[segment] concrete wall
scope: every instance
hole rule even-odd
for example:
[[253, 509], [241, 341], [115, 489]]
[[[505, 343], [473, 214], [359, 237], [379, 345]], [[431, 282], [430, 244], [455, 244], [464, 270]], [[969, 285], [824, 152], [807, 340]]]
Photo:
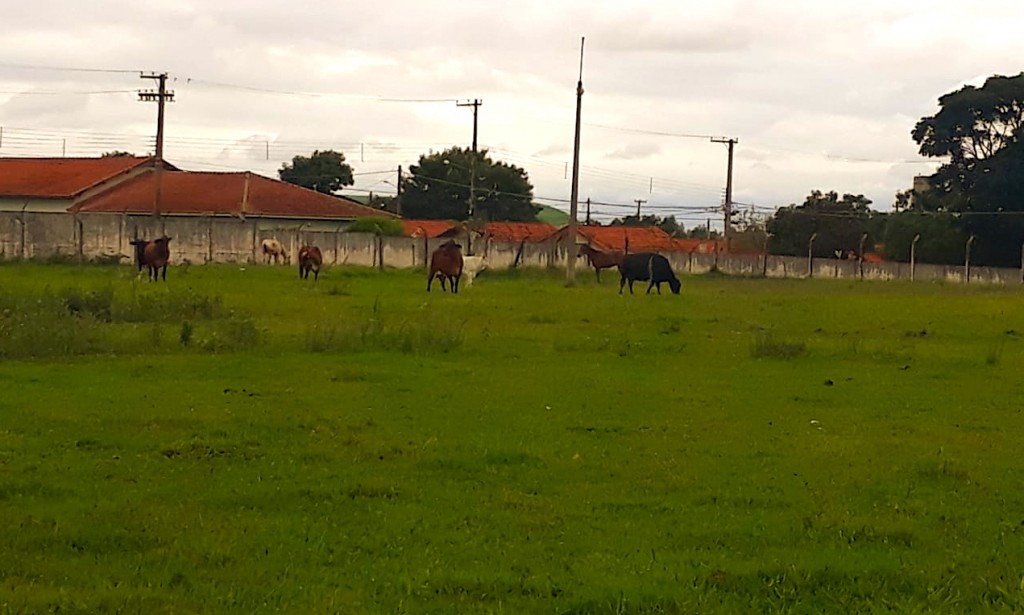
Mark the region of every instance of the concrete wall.
[[[326, 265], [381, 266], [400, 268], [425, 267], [433, 250], [449, 239], [378, 237], [367, 233], [344, 233], [344, 225], [336, 222], [309, 223], [283, 219], [200, 216], [167, 216], [108, 214], [84, 214], [0, 211], [0, 260], [63, 258], [87, 260], [117, 258], [132, 261], [132, 239], [171, 235], [171, 264], [213, 262], [264, 263], [260, 247], [263, 239], [274, 238], [284, 243], [293, 264], [300, 246], [308, 244], [320, 246]], [[965, 267], [919, 264], [912, 271], [908, 263], [862, 263], [847, 260], [815, 259], [809, 264], [805, 257], [706, 254], [676, 252], [666, 254], [677, 274], [702, 274], [716, 269], [726, 274], [756, 277], [942, 281], [961, 283], [968, 281]], [[527, 267], [564, 267], [569, 253], [575, 253], [574, 246], [553, 240], [547, 242], [515, 244], [465, 236], [456, 240], [470, 252], [487, 256], [490, 268]], [[971, 267], [969, 283], [1020, 284], [1024, 278], [1020, 269]], [[580, 272], [588, 269], [582, 259], [577, 262]]]

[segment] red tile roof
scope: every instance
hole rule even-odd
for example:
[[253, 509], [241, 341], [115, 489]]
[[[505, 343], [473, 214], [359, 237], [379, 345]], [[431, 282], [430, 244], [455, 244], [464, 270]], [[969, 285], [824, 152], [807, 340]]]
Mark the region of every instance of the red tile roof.
[[578, 226], [578, 233], [584, 237], [594, 246], [603, 250], [626, 250], [628, 241], [628, 251], [632, 253], [645, 251], [668, 252], [681, 250], [675, 240], [658, 227], [606, 226]]
[[720, 253], [725, 251], [725, 241], [702, 239], [673, 239], [677, 251], [686, 252], [692, 252], [702, 254], [713, 254], [717, 249]]
[[489, 222], [484, 225], [484, 236], [490, 237], [499, 242], [518, 243], [525, 242], [538, 242], [546, 240], [557, 231], [557, 227], [548, 223], [536, 222], [531, 223], [511, 222]]
[[0, 158], [0, 197], [67, 198], [73, 198], [89, 188], [144, 165], [151, 164], [154, 159], [143, 157], [108, 157], [104, 158]]
[[[228, 173], [171, 171], [162, 173], [160, 212], [170, 214], [206, 214], [268, 216], [292, 218], [349, 219], [364, 217], [394, 217], [393, 214], [362, 205], [350, 199], [324, 194], [298, 186], [250, 173]], [[127, 212], [150, 213], [154, 209], [155, 173], [146, 173], [110, 190], [88, 199], [72, 209], [84, 212]]]
[[455, 222], [446, 220], [401, 220], [406, 235], [410, 237], [424, 237], [433, 238], [438, 237], [453, 229], [458, 225]]

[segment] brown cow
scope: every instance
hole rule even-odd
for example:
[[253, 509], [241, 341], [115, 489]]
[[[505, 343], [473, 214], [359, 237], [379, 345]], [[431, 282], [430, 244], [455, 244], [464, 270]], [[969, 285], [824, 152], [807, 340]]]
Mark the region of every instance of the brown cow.
[[315, 281], [317, 281], [319, 273], [323, 260], [321, 252], [319, 248], [315, 246], [304, 245], [298, 252], [299, 272], [300, 278], [304, 279], [308, 279], [308, 275], [312, 270]]
[[160, 276], [166, 282], [166, 272], [170, 254], [168, 245], [172, 238], [165, 235], [154, 240], [134, 240], [129, 243], [135, 247], [135, 256], [137, 271], [141, 272], [143, 267], [148, 267], [147, 280], [158, 281]]
[[594, 248], [586, 244], [580, 246], [578, 251], [577, 258], [585, 255], [590, 265], [594, 267], [598, 282], [600, 282], [600, 270], [606, 268], [617, 267], [621, 265], [624, 257], [624, 253], [620, 251], [615, 251], [605, 252]]
[[[450, 240], [436, 249], [431, 255], [430, 268], [427, 283], [427, 292], [431, 290], [431, 283], [436, 275], [448, 280], [452, 294], [458, 294], [459, 281], [462, 275], [464, 265], [461, 250], [461, 245]], [[442, 280], [442, 290], [444, 290], [444, 284]]]

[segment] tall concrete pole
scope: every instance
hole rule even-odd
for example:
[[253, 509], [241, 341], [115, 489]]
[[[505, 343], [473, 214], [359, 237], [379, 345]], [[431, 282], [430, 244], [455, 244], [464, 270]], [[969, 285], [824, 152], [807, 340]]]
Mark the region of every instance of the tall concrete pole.
[[141, 101], [151, 101], [155, 100], [158, 104], [157, 130], [156, 137], [154, 168], [154, 194], [153, 211], [154, 215], [159, 215], [161, 207], [162, 176], [163, 166], [164, 132], [165, 102], [173, 100], [174, 92], [167, 92], [166, 87], [167, 73], [153, 74], [139, 76], [145, 79], [153, 79], [158, 81], [158, 89], [156, 93], [151, 90], [138, 92]]
[[567, 270], [567, 284], [574, 284], [576, 257], [575, 248], [576, 244], [578, 201], [579, 163], [581, 124], [581, 112], [582, 98], [584, 91], [582, 82], [583, 54], [585, 37], [581, 37], [580, 69], [576, 92], [577, 94], [573, 164], [570, 205], [570, 215], [568, 227], [569, 242]]
[[731, 218], [733, 202], [732, 196], [734, 147], [738, 140], [731, 138], [712, 138], [711, 141], [718, 143], [726, 143], [728, 146], [728, 154], [727, 177], [724, 210], [724, 220], [725, 222], [724, 231], [726, 251], [730, 251], [731, 231]]
[[473, 129], [472, 150], [475, 154], [477, 150], [478, 120], [478, 108], [482, 105], [482, 101], [478, 99], [475, 99], [471, 102], [457, 103], [457, 106], [462, 107], [473, 107]]

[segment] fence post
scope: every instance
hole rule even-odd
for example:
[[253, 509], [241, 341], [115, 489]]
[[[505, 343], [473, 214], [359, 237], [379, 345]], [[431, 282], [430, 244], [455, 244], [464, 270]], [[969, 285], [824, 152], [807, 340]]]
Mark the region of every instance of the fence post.
[[84, 263], [84, 226], [82, 221], [79, 217], [77, 211], [74, 216], [75, 224], [75, 229], [77, 233], [77, 256], [79, 264]]
[[376, 239], [377, 244], [378, 248], [379, 262], [379, 270], [384, 271], [384, 244], [383, 235], [378, 232]]
[[859, 256], [859, 277], [862, 281], [864, 277], [864, 247], [866, 240], [868, 236], [868, 233], [863, 233], [860, 241]]
[[213, 256], [214, 252], [213, 247], [213, 218], [211, 215], [208, 220], [208, 242], [207, 259], [207, 263], [213, 263]]
[[25, 260], [26, 256], [26, 243], [27, 239], [25, 214], [28, 204], [27, 200], [21, 210], [18, 220], [20, 228], [20, 241], [19, 256], [20, 260]]
[[916, 245], [920, 238], [920, 234], [916, 234], [912, 241], [911, 245], [910, 262], [910, 273], [911, 281], [915, 281], [916, 265]]
[[808, 268], [807, 277], [813, 277], [813, 244], [816, 238], [817, 234], [816, 232], [810, 236], [808, 246]]
[[965, 282], [968, 283], [970, 282], [970, 259], [971, 247], [975, 240], [975, 235], [972, 234], [968, 239], [966, 244], [965, 253]]

